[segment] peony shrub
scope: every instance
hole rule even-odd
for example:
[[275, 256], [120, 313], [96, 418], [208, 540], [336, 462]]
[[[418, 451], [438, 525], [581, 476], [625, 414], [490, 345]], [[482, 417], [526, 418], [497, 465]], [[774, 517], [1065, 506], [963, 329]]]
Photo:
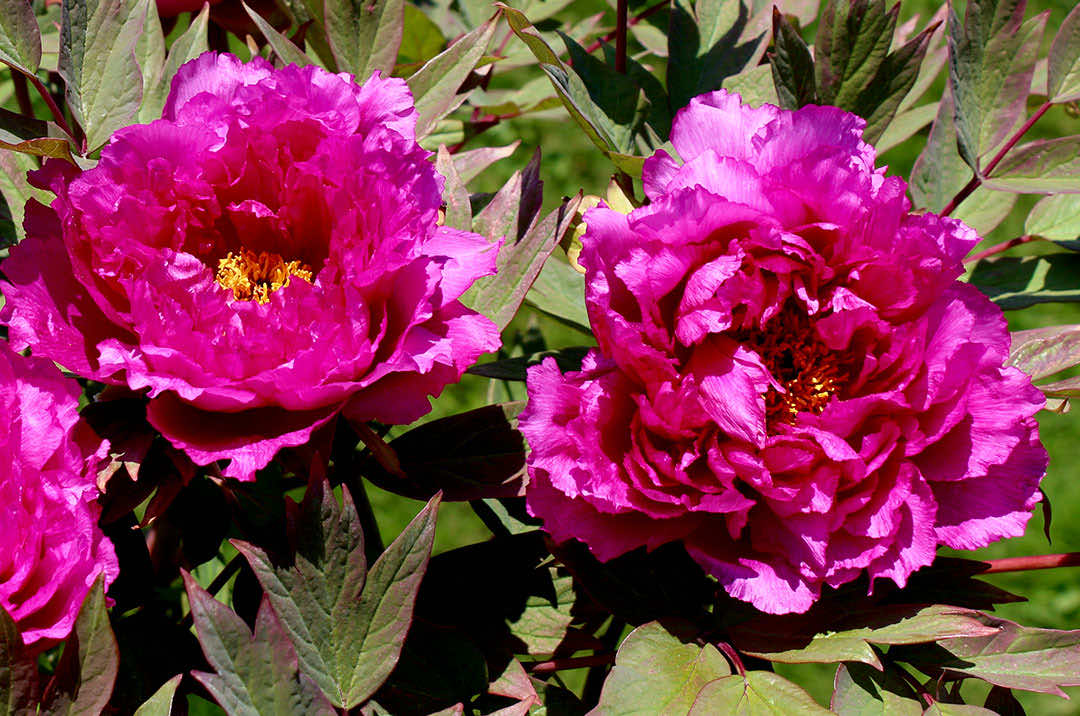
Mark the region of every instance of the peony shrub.
[[520, 426], [530, 445], [528, 506], [557, 541], [579, 538], [602, 560], [676, 540], [733, 595], [768, 613], [804, 612], [827, 586], [838, 587], [865, 571], [872, 580], [886, 577], [902, 587], [912, 572], [932, 562], [938, 545], [969, 550], [1025, 532], [1048, 460], [1033, 415], [1045, 404], [1042, 394], [1019, 369], [1003, 366], [1011, 346], [1002, 312], [973, 286], [959, 282], [961, 260], [980, 238], [962, 222], [928, 213], [913, 215], [903, 180], [875, 167], [875, 151], [860, 138], [865, 121], [835, 108], [812, 106], [789, 112], [767, 104], [753, 110], [723, 90], [697, 97], [675, 117], [671, 137], [682, 164], [661, 150], [646, 161], [642, 180], [651, 203], [626, 215], [602, 206], [586, 213], [580, 261], [586, 269], [586, 303], [599, 346], [587, 356], [581, 370], [561, 374], [552, 358], [529, 370], [529, 401]]
[[148, 421], [198, 465], [229, 459], [224, 475], [249, 481], [281, 448], [301, 445], [339, 413], [351, 420], [409, 423], [429, 411], [428, 398], [456, 380], [479, 355], [499, 347], [499, 334], [491, 321], [457, 301], [478, 277], [494, 272], [497, 246], [474, 234], [436, 225], [443, 182], [414, 138], [416, 111], [404, 82], [374, 75], [361, 85], [313, 66], [276, 69], [258, 57], [246, 64], [229, 55], [207, 53], [179, 69], [160, 120], [117, 131], [94, 168], [84, 171], [53, 159], [31, 181], [57, 195], [50, 208], [31, 201], [26, 210], [27, 237], [4, 263], [6, 304], [0, 314], [15, 346], [49, 358], [84, 377], [148, 392]]

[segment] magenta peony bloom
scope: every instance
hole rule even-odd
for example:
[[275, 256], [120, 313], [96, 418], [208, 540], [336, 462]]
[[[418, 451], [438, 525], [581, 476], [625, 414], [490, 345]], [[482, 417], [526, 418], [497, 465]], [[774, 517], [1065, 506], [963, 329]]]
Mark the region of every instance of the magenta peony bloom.
[[494, 272], [497, 249], [479, 236], [436, 225], [443, 182], [414, 138], [416, 112], [404, 81], [373, 76], [362, 86], [313, 66], [276, 69], [260, 58], [246, 65], [230, 55], [207, 53], [179, 70], [161, 120], [117, 131], [95, 168], [82, 172], [54, 160], [32, 178], [58, 195], [49, 209], [30, 201], [26, 214], [27, 237], [4, 264], [6, 305], [0, 315], [18, 349], [28, 346], [80, 375], [149, 392], [148, 420], [198, 465], [231, 458], [226, 475], [248, 480], [283, 447], [299, 445], [340, 412], [352, 420], [409, 423], [430, 410], [428, 395], [437, 395], [481, 354], [499, 347], [499, 335], [494, 323], [463, 306], [457, 298], [479, 277]]
[[67, 379], [48, 360], [19, 356], [0, 340], [0, 400], [5, 418], [0, 433], [0, 604], [14, 620], [24, 642], [38, 652], [65, 638], [71, 631], [81, 606], [98, 575], [104, 575], [106, 586], [116, 578], [119, 570], [113, 547], [96, 523], [100, 514], [95, 477], [108, 448], [78, 417], [79, 385]]
[[660, 151], [645, 163], [644, 184], [652, 204], [624, 215], [602, 207], [588, 212], [582, 250], [588, 311], [599, 344], [579, 371], [561, 375], [551, 359], [529, 371], [529, 404], [519, 423], [530, 444], [528, 506], [558, 542], [577, 537], [604, 561], [634, 548], [678, 540], [732, 595], [770, 613], [805, 612], [826, 586], [847, 583], [864, 571], [903, 586], [911, 572], [932, 562], [938, 544], [966, 550], [1021, 533], [1041, 496], [1037, 487], [1048, 463], [1033, 416], [1045, 402], [1024, 373], [1003, 366], [1010, 344], [1002, 312], [972, 286], [958, 282], [962, 259], [979, 237], [957, 220], [910, 212], [903, 181], [874, 168], [875, 151], [861, 140], [862, 119], [834, 108], [811, 106], [794, 112], [742, 106], [738, 96], [721, 91], [698, 97], [675, 118], [671, 139], [684, 164]]

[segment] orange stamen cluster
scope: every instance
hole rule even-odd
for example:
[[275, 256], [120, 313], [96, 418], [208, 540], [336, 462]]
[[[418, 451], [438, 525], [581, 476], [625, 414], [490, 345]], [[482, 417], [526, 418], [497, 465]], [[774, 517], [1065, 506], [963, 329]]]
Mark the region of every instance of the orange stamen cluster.
[[796, 310], [784, 310], [767, 324], [764, 330], [740, 331], [736, 339], [760, 355], [766, 367], [787, 392], [781, 392], [770, 386], [765, 395], [767, 421], [771, 424], [777, 422], [794, 423], [798, 414], [803, 411], [819, 414], [824, 410], [831, 397], [842, 389], [848, 377], [844, 366], [843, 355], [830, 350], [821, 342], [805, 314]]
[[286, 262], [279, 254], [264, 252], [256, 253], [245, 248], [237, 253], [229, 252], [226, 257], [219, 260], [215, 279], [218, 284], [233, 291], [234, 298], [238, 300], [253, 300], [260, 304], [268, 303], [270, 293], [288, 285], [293, 276], [310, 283], [314, 280], [311, 267], [296, 260]]

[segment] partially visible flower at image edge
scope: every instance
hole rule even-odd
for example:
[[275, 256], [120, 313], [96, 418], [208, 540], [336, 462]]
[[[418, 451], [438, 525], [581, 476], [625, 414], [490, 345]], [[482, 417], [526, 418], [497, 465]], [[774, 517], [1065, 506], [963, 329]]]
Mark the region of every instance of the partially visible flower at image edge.
[[650, 204], [625, 215], [602, 206], [587, 213], [580, 262], [586, 269], [586, 304], [599, 347], [586, 355], [581, 371], [561, 374], [552, 358], [528, 371], [528, 405], [519, 424], [529, 443], [527, 504], [557, 542], [580, 539], [603, 561], [632, 550], [677, 541], [732, 595], [770, 613], [805, 612], [828, 586], [837, 587], [864, 573], [904, 586], [911, 572], [932, 562], [938, 545], [970, 550], [1023, 532], [1037, 502], [1047, 460], [1034, 417], [1045, 401], [1023, 372], [1004, 365], [1010, 344], [1003, 313], [972, 285], [959, 282], [963, 258], [980, 238], [955, 219], [911, 212], [904, 181], [875, 168], [875, 151], [861, 139], [864, 120], [835, 108], [812, 106], [793, 111], [742, 105], [738, 95], [720, 91], [697, 97], [675, 118], [671, 138], [682, 164], [661, 150], [645, 162], [643, 181]]
[[31, 200], [26, 207], [26, 235], [4, 263], [6, 304], [0, 313], [15, 347], [47, 357], [83, 377], [149, 392], [148, 421], [198, 465], [229, 459], [224, 475], [249, 480], [282, 448], [306, 444], [314, 430], [341, 414], [351, 420], [406, 424], [430, 411], [429, 396], [438, 394], [482, 354], [501, 345], [496, 325], [457, 300], [477, 278], [494, 272], [498, 246], [477, 235], [437, 225], [443, 181], [415, 139], [416, 110], [405, 82], [373, 74], [363, 85], [313, 66], [276, 69], [259, 57], [246, 64], [229, 54], [206, 53], [179, 69], [160, 120], [117, 130], [95, 167], [83, 172], [57, 159], [31, 175], [31, 181], [57, 195], [49, 208]]
[[0, 605], [12, 617], [24, 643], [35, 653], [62, 641], [71, 631], [85, 597], [100, 574], [108, 587], [120, 573], [114, 549], [97, 524], [101, 509], [96, 500], [99, 493], [95, 481], [98, 468], [104, 464], [108, 446], [78, 416], [80, 386], [73, 380], [64, 378], [50, 360], [23, 357], [13, 352], [5, 341], [0, 341], [0, 404], [6, 417], [0, 430]]

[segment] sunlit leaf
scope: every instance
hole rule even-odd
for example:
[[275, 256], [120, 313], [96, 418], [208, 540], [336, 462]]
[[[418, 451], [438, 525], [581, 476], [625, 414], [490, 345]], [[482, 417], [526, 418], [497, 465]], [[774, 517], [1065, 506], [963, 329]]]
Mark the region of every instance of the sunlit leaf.
[[950, 7], [948, 25], [950, 48], [950, 77], [955, 103], [957, 140], [960, 155], [971, 168], [978, 169], [980, 156], [994, 149], [1022, 122], [1038, 48], [1047, 18], [1046, 13], [1023, 22], [1024, 1], [1019, 0], [972, 0], [967, 3], [963, 23]]
[[1007, 620], [984, 615], [981, 620], [996, 631], [993, 635], [943, 640], [933, 647], [903, 648], [903, 659], [922, 668], [944, 669], [947, 674], [978, 678], [999, 686], [1065, 696], [1062, 687], [1080, 685], [1080, 630], [1064, 631], [1023, 626]]
[[[651, 622], [637, 628], [626, 637], [618, 650], [615, 665], [605, 682], [598, 706], [591, 713], [595, 716], [618, 716], [634, 714], [651, 714], [673, 716], [690, 713], [699, 694], [709, 683], [732, 673], [725, 657], [712, 644], [685, 643], [670, 633], [659, 622]], [[711, 713], [735, 713], [724, 709], [719, 709]]]
[[1080, 363], [1080, 324], [1074, 324], [1018, 331], [1011, 334], [1011, 349], [1007, 363], [1022, 370], [1035, 380], [1047, 377]]
[[1047, 92], [1048, 102], [1063, 103], [1080, 99], [1080, 5], [1076, 5], [1062, 23], [1050, 47], [1047, 68]]
[[[800, 615], [786, 616], [763, 616], [735, 627], [732, 636], [735, 646], [744, 652], [774, 661], [788, 663], [838, 662], [843, 661], [861, 662], [877, 668], [882, 667], [876, 650], [870, 644], [888, 645], [932, 642], [949, 637], [986, 635], [997, 632], [978, 620], [979, 613], [969, 609], [936, 605], [918, 609], [911, 607], [880, 607], [854, 614], [837, 624], [830, 624], [827, 632], [814, 634], [808, 641], [800, 634], [804, 621]], [[794, 648], [791, 642], [803, 642]]]
[[747, 671], [745, 678], [737, 674], [714, 680], [702, 688], [694, 702], [688, 716], [703, 716], [722, 713], [740, 716], [775, 716], [779, 714], [799, 714], [803, 716], [828, 716], [831, 712], [821, 706], [799, 686], [772, 672], [764, 671]]
[[394, 67], [402, 40], [404, 24], [404, 0], [324, 0], [324, 13], [323, 22], [329, 43], [336, 58], [338, 70], [354, 75], [358, 83], [363, 84], [376, 69], [387, 76]]
[[209, 13], [208, 7], [204, 7], [202, 11], [193, 17], [187, 29], [173, 41], [167, 57], [150, 82], [143, 85], [147, 87], [140, 106], [138, 117], [141, 122], [149, 122], [160, 117], [171, 88], [172, 81], [180, 66], [208, 50], [207, 36]]
[[455, 42], [444, 51], [430, 60], [418, 71], [407, 80], [414, 99], [418, 115], [416, 133], [418, 137], [424, 136], [434, 127], [436, 122], [459, 105], [463, 99], [457, 91], [486, 52], [495, 29], [495, 17]]
[[1076, 240], [1080, 235], [1080, 194], [1058, 194], [1042, 198], [1032, 209], [1025, 220], [1024, 230], [1026, 234], [1038, 236], [1047, 240], [1068, 242]]
[[838, 666], [834, 682], [834, 689], [831, 700], [831, 709], [840, 716], [872, 716], [876, 714], [883, 716], [921, 716], [923, 709], [918, 697], [909, 684], [891, 668], [881, 671], [861, 663], [846, 663]]
[[1013, 149], [997, 167], [984, 184], [990, 188], [1026, 193], [1080, 193], [1080, 134], [1048, 140], [1036, 140]]
[[87, 148], [91, 151], [99, 147], [117, 130], [128, 124], [138, 110], [142, 96], [143, 79], [135, 54], [135, 48], [147, 17], [138, 0], [71, 0], [63, 4], [59, 72], [65, 82], [68, 107], [85, 132]]
[[16, 67], [28, 74], [36, 73], [40, 63], [42, 51], [41, 36], [32, 3], [25, 0], [0, 0], [0, 61]]
[[[258, 28], [277, 56], [286, 64], [292, 64], [302, 67], [316, 63], [288, 38], [279, 32], [251, 7], [244, 3], [244, 8], [248, 15]], [[356, 75], [357, 82], [362, 83], [366, 80], [367, 76]], [[343, 0], [344, 4], [352, 4], [347, 0]]]

